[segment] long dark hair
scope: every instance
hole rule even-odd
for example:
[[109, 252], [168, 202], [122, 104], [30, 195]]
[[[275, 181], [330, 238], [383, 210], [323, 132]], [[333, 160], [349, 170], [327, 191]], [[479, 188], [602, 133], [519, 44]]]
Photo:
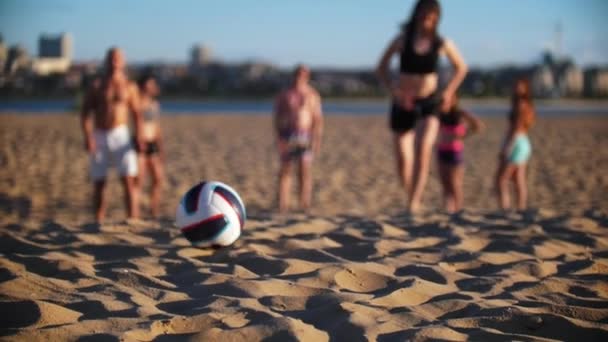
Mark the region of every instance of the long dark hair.
[[[441, 18], [441, 8], [440, 4], [438, 0], [418, 0], [413, 9], [409, 18], [402, 26], [402, 31], [408, 35], [414, 33], [418, 22], [421, 18], [422, 14], [428, 11], [437, 13], [438, 17]], [[434, 35], [437, 36], [437, 24], [434, 29]]]
[[[530, 80], [526, 77], [519, 77], [515, 82], [513, 88], [513, 93], [511, 99], [511, 105], [512, 109], [509, 118], [510, 122], [514, 125], [519, 126], [527, 130], [531, 127], [535, 120], [535, 113], [533, 105], [532, 94]], [[518, 89], [519, 85], [523, 85], [525, 88], [524, 94], [519, 94]], [[520, 109], [520, 103], [526, 103], [526, 110], [522, 111]]]
[[151, 71], [147, 70], [138, 78], [137, 83], [137, 84], [140, 90], [144, 90], [145, 87], [147, 82], [150, 80], [154, 80], [156, 79], [154, 75]]

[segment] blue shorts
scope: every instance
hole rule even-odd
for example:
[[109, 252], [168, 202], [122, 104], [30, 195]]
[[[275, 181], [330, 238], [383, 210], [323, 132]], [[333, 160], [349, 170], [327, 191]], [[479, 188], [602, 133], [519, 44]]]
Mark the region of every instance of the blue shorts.
[[518, 134], [515, 138], [512, 146], [511, 151], [507, 159], [508, 162], [517, 165], [526, 163], [530, 158], [532, 151], [531, 143], [527, 135], [523, 134]]

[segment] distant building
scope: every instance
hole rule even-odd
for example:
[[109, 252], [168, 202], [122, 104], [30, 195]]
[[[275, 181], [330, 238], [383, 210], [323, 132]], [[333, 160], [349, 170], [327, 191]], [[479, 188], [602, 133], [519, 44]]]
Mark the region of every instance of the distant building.
[[542, 58], [541, 64], [534, 67], [532, 71], [532, 84], [534, 95], [541, 97], [559, 97], [563, 96], [574, 97], [579, 96], [583, 93], [584, 83], [583, 71], [573, 63], [573, 61], [567, 58], [557, 58], [550, 52], [544, 52]]
[[203, 45], [194, 45], [191, 50], [190, 65], [192, 69], [198, 69], [204, 67], [208, 65], [212, 62], [212, 50], [207, 47]]
[[4, 70], [6, 74], [10, 75], [14, 75], [20, 71], [25, 71], [29, 69], [30, 63], [30, 59], [26, 49], [19, 45], [14, 45], [8, 50], [7, 57]]
[[252, 62], [242, 65], [242, 77], [245, 82], [254, 82], [276, 80], [280, 75], [279, 71], [276, 67], [271, 64], [266, 63], [262, 62]]
[[567, 61], [557, 66], [556, 71], [558, 83], [557, 88], [560, 96], [566, 96], [573, 97], [580, 96], [583, 92], [584, 83], [583, 74], [582, 70], [575, 65], [571, 61]]
[[38, 58], [33, 62], [32, 69], [38, 75], [47, 75], [55, 73], [66, 73], [69, 69], [71, 65], [72, 53], [72, 40], [70, 35], [66, 33], [58, 35], [41, 35], [39, 39], [38, 50]]
[[608, 68], [600, 69], [602, 68], [592, 68], [585, 71], [584, 76], [584, 92], [585, 96], [596, 97], [604, 97], [608, 96]]
[[555, 83], [553, 73], [549, 65], [543, 64], [533, 69], [531, 80], [531, 84], [533, 93], [537, 96], [542, 97], [548, 97], [554, 95]]
[[1, 76], [4, 72], [5, 64], [7, 59], [8, 51], [6, 44], [4, 42], [3, 37], [0, 33], [0, 74]]
[[67, 33], [63, 33], [58, 35], [52, 35], [44, 34], [39, 37], [38, 46], [38, 56], [41, 58], [62, 58], [71, 59], [72, 55], [72, 41], [71, 36]]

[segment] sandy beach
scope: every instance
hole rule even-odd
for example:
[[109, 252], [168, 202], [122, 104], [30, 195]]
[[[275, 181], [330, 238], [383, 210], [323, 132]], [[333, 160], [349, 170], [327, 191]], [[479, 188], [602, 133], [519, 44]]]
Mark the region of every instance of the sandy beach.
[[[285, 216], [275, 214], [277, 159], [269, 117], [240, 115], [191, 115], [165, 116], [162, 121], [167, 150], [163, 219], [126, 222], [121, 189], [115, 173], [110, 177], [108, 222], [102, 225], [92, 224], [87, 158], [77, 115], [0, 115], [0, 341], [182, 341], [291, 341], [518, 340], [522, 341], [553, 340], [608, 341], [608, 119], [604, 117], [540, 118], [531, 135], [534, 152], [529, 170], [530, 210], [523, 213], [499, 213], [492, 189], [498, 150], [507, 124], [503, 118], [485, 118], [487, 132], [466, 140], [465, 212], [452, 216], [442, 212], [439, 182], [433, 165], [421, 215], [404, 215], [405, 195], [396, 178], [391, 136], [384, 116], [327, 116], [323, 151], [315, 160], [313, 208], [310, 214], [295, 213]], [[233, 247], [216, 250], [192, 248], [173, 224], [174, 210], [181, 195], [200, 180], [219, 180], [233, 186], [243, 197], [249, 216], [243, 235]], [[144, 197], [143, 212], [148, 214], [148, 200]]]

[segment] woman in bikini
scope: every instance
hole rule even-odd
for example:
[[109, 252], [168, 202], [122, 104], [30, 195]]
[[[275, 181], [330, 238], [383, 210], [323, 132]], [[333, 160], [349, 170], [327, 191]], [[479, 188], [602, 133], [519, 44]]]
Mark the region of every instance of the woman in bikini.
[[155, 78], [151, 75], [147, 74], [140, 78], [138, 82], [140, 93], [140, 101], [143, 120], [143, 134], [144, 146], [143, 150], [138, 151], [140, 172], [138, 178], [138, 184], [141, 189], [144, 183], [147, 172], [150, 171], [152, 178], [152, 185], [150, 206], [153, 217], [158, 217], [160, 213], [160, 204], [162, 185], [164, 174], [163, 168], [164, 152], [164, 148], [162, 140], [160, 122], [160, 106], [157, 97], [159, 94], [159, 88]]

